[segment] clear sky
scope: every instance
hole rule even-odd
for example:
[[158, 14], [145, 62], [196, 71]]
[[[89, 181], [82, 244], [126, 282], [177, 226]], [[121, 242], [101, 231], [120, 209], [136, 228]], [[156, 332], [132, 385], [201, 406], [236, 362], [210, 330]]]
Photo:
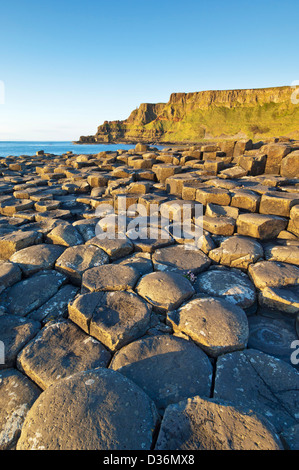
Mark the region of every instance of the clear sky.
[[142, 102], [167, 102], [172, 92], [187, 92], [216, 89], [252, 88], [289, 85], [299, 79], [298, 47], [299, 43], [299, 4], [298, 0], [126, 0], [0, 0], [0, 104], [1, 100], [1, 85], [5, 87], [5, 101], [0, 106], [0, 140], [77, 140], [80, 135], [95, 134], [97, 126], [105, 120], [124, 119]]

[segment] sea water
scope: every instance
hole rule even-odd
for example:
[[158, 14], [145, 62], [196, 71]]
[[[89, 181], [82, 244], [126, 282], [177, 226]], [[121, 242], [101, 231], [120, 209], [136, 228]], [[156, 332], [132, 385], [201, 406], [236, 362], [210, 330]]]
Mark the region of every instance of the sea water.
[[[119, 149], [129, 150], [134, 148], [135, 144], [74, 144], [73, 142], [63, 141], [52, 142], [50, 141], [0, 141], [0, 157], [15, 156], [26, 155], [31, 156], [36, 154], [36, 152], [42, 150], [46, 153], [58, 155], [71, 151], [75, 154], [96, 154], [103, 151], [115, 151]], [[163, 149], [163, 146], [154, 146], [158, 149]]]

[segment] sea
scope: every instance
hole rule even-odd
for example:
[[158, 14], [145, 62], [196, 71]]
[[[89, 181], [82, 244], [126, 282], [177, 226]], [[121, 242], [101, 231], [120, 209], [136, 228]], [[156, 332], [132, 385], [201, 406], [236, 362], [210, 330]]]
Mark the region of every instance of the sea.
[[[71, 151], [75, 154], [96, 154], [102, 151], [114, 151], [120, 149], [128, 150], [134, 148], [135, 144], [74, 144], [73, 142], [63, 141], [0, 141], [0, 157], [15, 156], [26, 155], [31, 156], [36, 154], [36, 152], [42, 150], [46, 153], [58, 155]], [[160, 150], [166, 147], [163, 146], [155, 145], [156, 148]]]

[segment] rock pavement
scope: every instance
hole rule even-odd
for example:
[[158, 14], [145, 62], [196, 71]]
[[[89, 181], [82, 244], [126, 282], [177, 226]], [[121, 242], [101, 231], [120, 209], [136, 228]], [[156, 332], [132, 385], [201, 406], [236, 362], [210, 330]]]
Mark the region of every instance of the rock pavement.
[[75, 154], [54, 155], [41, 152], [34, 156], [7, 157], [0, 160], [0, 449], [197, 450], [299, 449], [299, 142], [278, 138], [270, 142], [239, 141], [169, 147], [162, 150], [143, 144], [131, 149], [85, 155]]

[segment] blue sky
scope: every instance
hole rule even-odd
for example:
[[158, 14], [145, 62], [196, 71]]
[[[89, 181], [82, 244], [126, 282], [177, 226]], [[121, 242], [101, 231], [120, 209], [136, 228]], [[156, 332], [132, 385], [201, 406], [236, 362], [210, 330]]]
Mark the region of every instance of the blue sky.
[[0, 105], [0, 140], [76, 140], [81, 135], [94, 134], [98, 125], [105, 120], [124, 119], [142, 102], [167, 102], [172, 92], [186, 92], [216, 89], [253, 88], [288, 85], [299, 78], [298, 44], [299, 34], [298, 21], [299, 7], [298, 0], [252, 0], [248, 1], [222, 0], [112, 0], [37, 0], [11, 0], [1, 2], [0, 49], [0, 81], [5, 85], [5, 103]]

